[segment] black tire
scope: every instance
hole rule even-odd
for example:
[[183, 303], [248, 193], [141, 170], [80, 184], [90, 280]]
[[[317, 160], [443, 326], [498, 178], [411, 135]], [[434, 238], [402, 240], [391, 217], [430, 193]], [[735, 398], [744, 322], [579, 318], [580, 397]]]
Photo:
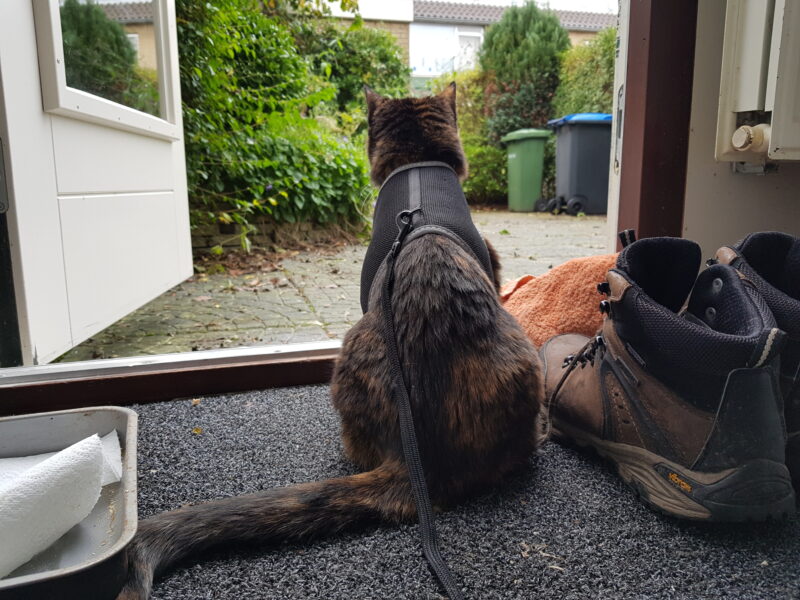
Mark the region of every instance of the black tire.
[[586, 199], [581, 196], [573, 196], [566, 204], [566, 212], [571, 215], [576, 215], [584, 211], [585, 203]]

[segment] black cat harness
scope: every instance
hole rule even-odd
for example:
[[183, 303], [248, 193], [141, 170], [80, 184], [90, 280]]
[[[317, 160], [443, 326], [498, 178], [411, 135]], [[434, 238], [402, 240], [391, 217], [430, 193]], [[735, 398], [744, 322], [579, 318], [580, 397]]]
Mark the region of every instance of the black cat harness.
[[492, 281], [493, 272], [487, 247], [471, 220], [468, 207], [456, 173], [443, 162], [424, 162], [407, 165], [391, 173], [380, 190], [374, 216], [373, 235], [362, 269], [361, 288], [362, 309], [366, 312], [373, 279], [382, 262], [386, 261], [386, 272], [380, 297], [383, 327], [383, 337], [386, 345], [395, 401], [397, 405], [403, 453], [407, 465], [419, 521], [423, 552], [432, 570], [451, 600], [463, 600], [463, 595], [439, 550], [434, 518], [418, 448], [408, 392], [400, 362], [391, 304], [395, 261], [405, 242], [427, 234], [444, 235], [475, 256]]
[[400, 167], [391, 173], [380, 188], [373, 219], [373, 233], [362, 268], [360, 294], [362, 310], [367, 312], [370, 291], [375, 275], [395, 243], [398, 239], [398, 232], [401, 228], [400, 219], [411, 217], [410, 229], [404, 239], [408, 242], [426, 234], [437, 234], [447, 236], [476, 258], [493, 282], [493, 273], [489, 252], [483, 239], [472, 222], [468, 206], [457, 175], [448, 164], [440, 162], [419, 162]]

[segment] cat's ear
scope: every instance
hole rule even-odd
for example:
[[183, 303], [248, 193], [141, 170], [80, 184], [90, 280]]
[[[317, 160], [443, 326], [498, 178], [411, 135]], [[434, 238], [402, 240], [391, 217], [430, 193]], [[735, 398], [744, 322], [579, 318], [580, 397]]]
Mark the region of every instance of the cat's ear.
[[454, 80], [441, 92], [437, 95], [441, 98], [443, 98], [451, 109], [454, 115], [456, 115], [456, 84]]
[[364, 85], [364, 89], [367, 107], [368, 118], [371, 117], [380, 100], [383, 98], [370, 87], [368, 85]]

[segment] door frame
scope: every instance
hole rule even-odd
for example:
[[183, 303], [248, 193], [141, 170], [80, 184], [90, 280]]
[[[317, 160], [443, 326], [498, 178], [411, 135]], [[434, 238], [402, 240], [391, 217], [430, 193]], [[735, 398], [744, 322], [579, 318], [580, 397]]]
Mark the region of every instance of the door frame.
[[4, 369], [0, 371], [0, 416], [94, 406], [148, 403], [186, 397], [279, 387], [325, 383], [330, 382], [341, 343], [337, 340], [319, 342], [201, 351], [188, 353], [133, 357]]
[[627, 70], [626, 74], [617, 230], [635, 229], [639, 237], [669, 236], [678, 237], [682, 235], [690, 125], [698, 4], [698, 0], [624, 0], [629, 2]]

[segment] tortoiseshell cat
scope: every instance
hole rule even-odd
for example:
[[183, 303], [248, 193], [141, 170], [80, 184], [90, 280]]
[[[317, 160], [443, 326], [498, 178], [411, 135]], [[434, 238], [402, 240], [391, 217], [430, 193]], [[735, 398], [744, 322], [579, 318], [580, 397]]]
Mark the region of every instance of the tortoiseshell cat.
[[[406, 242], [396, 262], [393, 306], [400, 357], [409, 387], [419, 446], [432, 503], [442, 509], [500, 482], [527, 462], [539, 443], [539, 419], [543, 387], [537, 356], [526, 335], [498, 301], [499, 264], [495, 252], [490, 249], [495, 281], [491, 280], [474, 255], [445, 235], [426, 235]], [[182, 559], [222, 543], [310, 540], [365, 523], [415, 521], [416, 511], [402, 452], [385, 346], [381, 332], [380, 284], [385, 273], [382, 267], [376, 274], [366, 313], [345, 337], [332, 382], [332, 402], [340, 414], [346, 455], [364, 470], [361, 474], [277, 489], [181, 508], [140, 522], [138, 532], [127, 551], [128, 579], [120, 600], [140, 600], [148, 598], [154, 577]], [[398, 167], [422, 161], [442, 161], [451, 167], [462, 181], [468, 171], [456, 125], [455, 84], [437, 96], [387, 100], [367, 88], [370, 163], [373, 182], [379, 186]]]

